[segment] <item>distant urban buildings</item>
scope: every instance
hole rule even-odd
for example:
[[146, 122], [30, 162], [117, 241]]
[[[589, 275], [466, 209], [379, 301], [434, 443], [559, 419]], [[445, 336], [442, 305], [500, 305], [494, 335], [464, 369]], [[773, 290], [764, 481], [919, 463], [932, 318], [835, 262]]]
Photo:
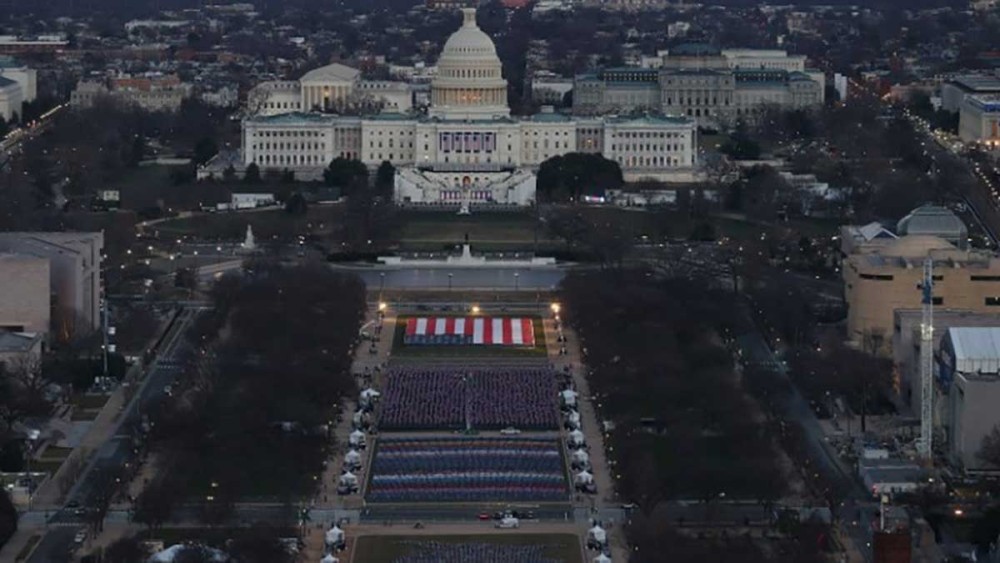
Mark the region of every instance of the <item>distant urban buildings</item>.
[[19, 117], [24, 99], [21, 87], [15, 81], [0, 75], [0, 118], [7, 122], [11, 122], [15, 117]]
[[479, 4], [479, 0], [426, 0], [425, 4], [427, 8], [439, 10], [452, 10], [464, 8], [476, 8]]
[[561, 105], [567, 94], [573, 90], [574, 83], [572, 79], [559, 76], [549, 71], [537, 71], [532, 78], [531, 83], [531, 96], [532, 100], [538, 103], [550, 105]]
[[727, 123], [742, 117], [749, 117], [763, 106], [771, 104], [789, 108], [803, 108], [821, 104], [824, 100], [825, 80], [822, 72], [805, 69], [805, 56], [789, 55], [782, 50], [722, 49], [700, 44], [689, 44], [673, 48], [663, 56], [660, 68], [625, 67], [604, 69], [576, 76], [572, 111], [577, 114], [589, 115], [646, 110], [691, 117], [702, 123]]
[[959, 76], [945, 82], [941, 85], [941, 108], [951, 112], [959, 112], [966, 97], [971, 96], [979, 96], [1000, 95], [1000, 77], [985, 74], [981, 75], [975, 75]]
[[71, 95], [70, 104], [75, 108], [90, 108], [102, 97], [126, 104], [132, 104], [151, 112], [175, 112], [179, 110], [183, 100], [193, 95], [191, 85], [183, 84], [176, 75], [164, 76], [126, 76], [97, 81], [80, 81]]
[[0, 35], [0, 55], [32, 54], [47, 53], [53, 53], [61, 51], [68, 47], [69, 43], [67, 39], [61, 35], [42, 35], [30, 37], [26, 37], [10, 35]]

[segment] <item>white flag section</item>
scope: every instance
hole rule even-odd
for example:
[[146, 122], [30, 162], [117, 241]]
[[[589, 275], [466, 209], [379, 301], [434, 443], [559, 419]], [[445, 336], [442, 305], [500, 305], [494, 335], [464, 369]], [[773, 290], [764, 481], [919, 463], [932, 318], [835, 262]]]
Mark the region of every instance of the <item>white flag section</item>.
[[433, 318], [415, 317], [407, 319], [404, 343], [420, 345], [433, 344], [535, 346], [534, 323], [532, 318], [508, 317], [443, 317]]

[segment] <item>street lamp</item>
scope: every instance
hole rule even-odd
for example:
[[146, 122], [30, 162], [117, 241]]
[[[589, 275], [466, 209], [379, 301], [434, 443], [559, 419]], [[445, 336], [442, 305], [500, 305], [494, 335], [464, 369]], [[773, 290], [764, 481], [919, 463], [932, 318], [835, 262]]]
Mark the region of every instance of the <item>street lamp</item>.
[[477, 305], [473, 305], [471, 309], [472, 313], [475, 314], [479, 314], [480, 310], [480, 307]]
[[551, 303], [550, 308], [554, 315], [558, 316], [561, 310], [561, 307], [559, 303]]
[[519, 291], [519, 272], [515, 272], [514, 275], [514, 279], [515, 291]]

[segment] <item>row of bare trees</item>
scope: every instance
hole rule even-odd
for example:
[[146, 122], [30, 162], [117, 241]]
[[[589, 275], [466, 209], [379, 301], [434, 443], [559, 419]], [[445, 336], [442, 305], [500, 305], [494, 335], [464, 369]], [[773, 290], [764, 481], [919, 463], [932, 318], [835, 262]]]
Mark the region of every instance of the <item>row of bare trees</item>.
[[336, 405], [356, 391], [349, 367], [365, 305], [364, 284], [355, 276], [338, 274], [316, 263], [288, 268], [269, 261], [254, 261], [243, 277], [223, 277], [211, 291], [215, 308], [196, 320], [187, 337], [198, 350], [173, 395], [151, 411], [153, 448], [164, 467], [137, 500], [135, 519], [153, 528], [165, 523], [179, 503], [197, 503], [201, 521], [215, 526], [231, 519], [236, 502], [253, 499], [291, 502], [312, 495], [319, 485], [317, 479], [332, 443], [329, 428], [337, 414]]

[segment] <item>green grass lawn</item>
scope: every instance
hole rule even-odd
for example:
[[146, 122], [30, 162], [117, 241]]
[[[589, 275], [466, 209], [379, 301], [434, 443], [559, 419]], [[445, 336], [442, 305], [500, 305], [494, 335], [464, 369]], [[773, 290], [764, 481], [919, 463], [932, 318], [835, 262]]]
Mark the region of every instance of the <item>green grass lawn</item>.
[[356, 540], [353, 559], [357, 562], [372, 563], [391, 563], [399, 558], [415, 553], [413, 542], [435, 542], [453, 544], [483, 543], [516, 546], [540, 545], [545, 547], [543, 556], [563, 563], [583, 563], [579, 538], [571, 534], [527, 534], [511, 531], [510, 535], [460, 535], [438, 536], [361, 536]]
[[73, 450], [72, 448], [53, 446], [48, 446], [44, 451], [39, 459], [44, 460], [55, 460], [62, 461], [69, 457]]
[[[430, 212], [404, 211], [399, 214], [399, 239], [402, 244], [409, 245], [422, 243], [461, 244], [468, 233], [470, 243], [478, 247], [484, 243], [505, 246], [520, 244], [533, 244], [535, 237], [535, 218], [533, 214], [516, 212], [506, 213], [482, 213], [469, 216], [461, 216], [448, 212]], [[540, 242], [549, 241], [544, 228], [539, 228], [538, 237]]]
[[100, 410], [96, 409], [80, 409], [78, 408], [73, 411], [71, 415], [70, 420], [75, 422], [90, 421], [96, 420], [100, 413]]
[[263, 211], [206, 213], [162, 222], [154, 227], [162, 236], [181, 235], [194, 235], [201, 239], [218, 240], [243, 240], [248, 224], [252, 227], [256, 240], [262, 242], [276, 236], [284, 240], [297, 235], [329, 233], [334, 225], [338, 224], [343, 213], [343, 207], [339, 205], [331, 205], [317, 206], [309, 206], [306, 215], [292, 215], [279, 208], [268, 209]]
[[55, 474], [64, 461], [65, 460], [44, 459], [31, 461], [30, 468], [32, 472], [46, 473]]
[[71, 403], [79, 409], [101, 409], [107, 402], [109, 398], [109, 395], [99, 394], [79, 394], [81, 395], [76, 395], [71, 399]]
[[[518, 358], [545, 357], [547, 353], [542, 319], [538, 318], [532, 319], [535, 336], [535, 345], [530, 347], [526, 346], [447, 345], [406, 345], [404, 341], [407, 320], [412, 316], [397, 317], [394, 333], [392, 356], [410, 358], [416, 357], [433, 358], [468, 358], [499, 357]], [[460, 316], [465, 315], [444, 314], [428, 311], [426, 315], [411, 315], [417, 317], [437, 317]], [[491, 317], [515, 316], [519, 315], [491, 315]]]

